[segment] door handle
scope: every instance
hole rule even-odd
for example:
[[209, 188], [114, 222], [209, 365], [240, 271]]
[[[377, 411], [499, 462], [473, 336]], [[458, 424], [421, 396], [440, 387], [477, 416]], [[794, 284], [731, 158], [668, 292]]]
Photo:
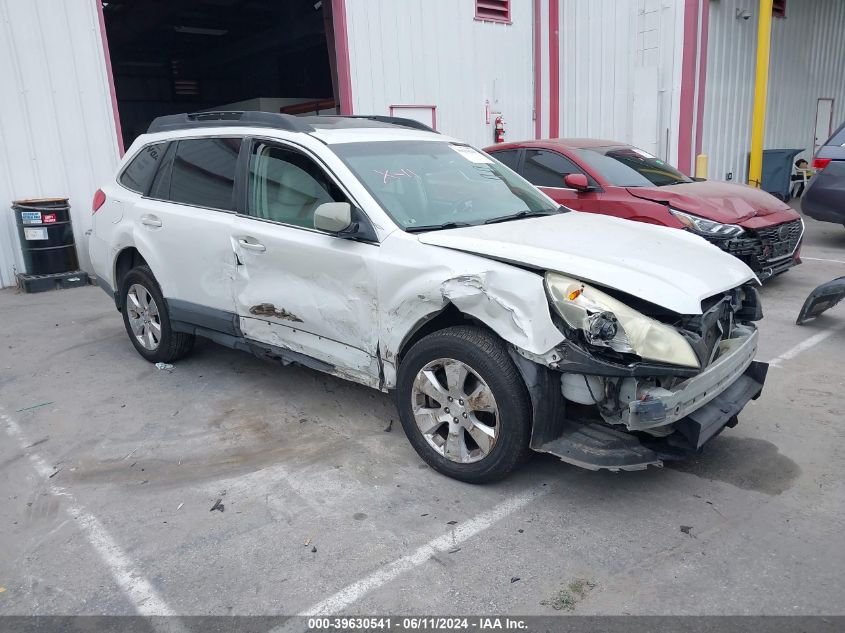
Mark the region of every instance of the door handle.
[[238, 243], [240, 247], [250, 251], [259, 252], [266, 252], [266, 247], [252, 238], [238, 238]]
[[158, 227], [162, 227], [162, 223], [160, 219], [156, 216], [147, 214], [141, 217], [141, 223], [146, 226], [158, 228]]

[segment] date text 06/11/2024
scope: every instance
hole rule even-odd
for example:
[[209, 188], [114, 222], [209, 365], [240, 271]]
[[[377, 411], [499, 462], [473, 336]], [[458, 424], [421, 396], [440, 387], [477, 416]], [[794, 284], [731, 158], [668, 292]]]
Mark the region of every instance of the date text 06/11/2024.
[[371, 616], [372, 617], [319, 617], [309, 618], [307, 624], [309, 633], [316, 633], [326, 631], [370, 631], [385, 630], [408, 631], [455, 631], [478, 630], [527, 630], [527, 623], [520, 618], [479, 616], [473, 617], [453, 617], [431, 616], [404, 617], [400, 618]]

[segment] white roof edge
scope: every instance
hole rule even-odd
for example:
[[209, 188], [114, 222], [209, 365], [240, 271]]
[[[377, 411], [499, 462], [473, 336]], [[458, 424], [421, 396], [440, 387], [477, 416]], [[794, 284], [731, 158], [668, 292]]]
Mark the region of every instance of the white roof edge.
[[414, 140], [427, 141], [462, 142], [449, 136], [434, 132], [396, 126], [392, 127], [329, 128], [317, 128], [312, 132], [300, 132], [268, 127], [239, 125], [233, 126], [195, 127], [140, 134], [132, 144], [145, 144], [179, 138], [226, 136], [261, 136], [292, 140], [302, 136], [311, 136], [329, 145], [335, 144], [374, 141]]

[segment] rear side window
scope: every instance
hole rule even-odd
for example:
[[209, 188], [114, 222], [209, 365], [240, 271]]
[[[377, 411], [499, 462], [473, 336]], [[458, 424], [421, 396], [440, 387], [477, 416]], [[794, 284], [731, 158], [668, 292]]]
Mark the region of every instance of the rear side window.
[[824, 145], [845, 146], [845, 123], [840, 128], [836, 130], [828, 141]]
[[544, 187], [564, 188], [566, 186], [563, 180], [567, 174], [581, 174], [585, 173], [570, 160], [562, 155], [555, 152], [544, 150], [526, 150], [523, 168], [523, 175], [528, 181], [537, 186]]
[[250, 159], [249, 174], [249, 199], [248, 214], [253, 217], [270, 220], [306, 228], [314, 228], [314, 212], [319, 205], [328, 202], [347, 202], [344, 195], [324, 171], [309, 158], [297, 152], [272, 145], [257, 144]]
[[241, 143], [241, 138], [206, 138], [181, 140], [177, 144], [170, 176], [169, 193], [168, 199], [172, 201], [221, 210], [234, 210], [234, 185], [237, 160]]
[[135, 192], [144, 194], [147, 190], [165, 151], [165, 143], [159, 143], [143, 147], [138, 153], [128, 164], [119, 178], [119, 182], [125, 187]]
[[170, 193], [170, 185], [172, 168], [177, 142], [171, 142], [165, 151], [158, 170], [149, 189], [148, 197], [160, 200], [168, 200]]
[[493, 152], [489, 153], [496, 159], [512, 170], [516, 172], [517, 170], [519, 156], [519, 152], [518, 148], [513, 150], [506, 150]]

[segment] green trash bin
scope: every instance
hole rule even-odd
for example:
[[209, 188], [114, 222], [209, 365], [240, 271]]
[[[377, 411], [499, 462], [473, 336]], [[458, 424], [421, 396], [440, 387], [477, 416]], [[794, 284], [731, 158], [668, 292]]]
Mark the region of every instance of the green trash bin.
[[786, 202], [790, 200], [791, 194], [792, 176], [795, 156], [805, 150], [801, 149], [768, 149], [763, 151], [761, 189]]

